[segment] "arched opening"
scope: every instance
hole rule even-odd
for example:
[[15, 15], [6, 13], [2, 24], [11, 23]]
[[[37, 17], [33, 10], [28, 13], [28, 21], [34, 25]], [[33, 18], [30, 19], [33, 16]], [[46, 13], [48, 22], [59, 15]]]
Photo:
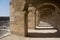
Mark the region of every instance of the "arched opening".
[[56, 19], [57, 21], [58, 12], [59, 14], [59, 9], [55, 4], [51, 3], [42, 3], [44, 4], [40, 4], [36, 9], [34, 13], [35, 21], [35, 29], [33, 30], [29, 30], [28, 35], [28, 36], [33, 37], [60, 37], [58, 34], [59, 34], [57, 25], [56, 21], [57, 23]]
[[[59, 10], [58, 7], [55, 4], [52, 4], [52, 3], [43, 3], [43, 4], [41, 4], [37, 7], [36, 11], [38, 10], [38, 13], [36, 12], [36, 14], [37, 16], [36, 16], [36, 26], [39, 26], [40, 25], [41, 28], [43, 25], [41, 25], [41, 21], [47, 28], [50, 28], [50, 27], [48, 27], [49, 24], [50, 26], [54, 26], [54, 28], [57, 28], [57, 24], [56, 24], [56, 18], [58, 14], [58, 10]], [[44, 22], [47, 22], [44, 24]], [[53, 27], [51, 27], [52, 29]], [[40, 22], [39, 22], [40, 21]], [[40, 23], [40, 24], [39, 23]], [[36, 27], [35, 28], [36, 28]]]
[[[15, 32], [15, 33], [17, 33], [23, 36], [26, 36], [29, 35], [29, 30], [28, 30], [29, 27], [28, 26], [30, 26], [31, 27], [32, 26], [33, 28], [35, 27], [36, 28], [36, 26], [39, 26], [39, 23], [40, 21], [46, 22], [51, 25], [55, 28], [55, 25], [54, 22], [52, 23], [53, 20], [51, 21], [50, 18], [52, 18], [54, 14], [54, 17], [56, 17], [58, 13], [59, 9], [57, 6], [54, 4], [53, 3], [44, 3], [42, 2], [43, 4], [40, 4], [40, 5], [38, 4], [39, 6], [33, 6], [33, 7], [38, 7], [34, 10], [34, 13], [31, 13], [31, 12], [33, 12], [33, 11], [30, 10], [31, 11], [30, 13], [28, 12], [29, 3], [25, 1], [25, 0], [23, 1], [23, 0], [20, 2], [20, 1], [15, 0], [14, 2], [12, 2], [13, 3], [13, 5], [11, 5], [13, 7], [12, 9], [14, 9], [13, 12], [11, 13], [12, 14], [11, 17], [13, 19], [13, 21], [11, 21], [11, 31]], [[34, 32], [35, 33], [34, 35], [34, 37], [37, 32], [42, 32], [40, 30], [39, 31], [37, 30], [37, 31], [35, 30]], [[33, 32], [34, 29], [33, 30], [30, 30], [31, 31]], [[30, 16], [31, 17], [31, 19], [28, 16]], [[31, 9], [32, 6], [30, 5], [31, 6], [30, 9]], [[34, 4], [32, 3], [32, 5]], [[37, 5], [37, 3], [35, 3]], [[38, 35], [36, 35], [37, 37]], [[48, 36], [50, 36], [49, 34]], [[53, 18], [56, 19], [56, 18]], [[38, 33], [41, 34], [41, 33]], [[37, 1], [35, 0], [35, 1]], [[42, 10], [40, 11], [40, 10]], [[17, 13], [19, 13], [17, 14]], [[31, 15], [30, 14], [31, 13]], [[40, 20], [40, 19], [42, 19]], [[28, 23], [28, 22], [30, 22]], [[34, 23], [36, 23], [34, 24]], [[39, 1], [40, 2], [40, 1]], [[20, 4], [19, 3], [20, 3]], [[19, 5], [18, 5], [19, 4]], [[34, 16], [33, 15], [34, 15]], [[52, 16], [52, 17], [51, 17]], [[32, 17], [33, 17], [33, 18]], [[13, 19], [14, 18], [14, 19]], [[29, 19], [30, 19], [30, 20]], [[54, 24], [54, 25], [53, 24]], [[35, 31], [36, 31], [36, 32]], [[43, 31], [44, 32], [44, 31]], [[46, 34], [47, 35], [47, 34]], [[53, 34], [52, 34], [53, 35]], [[40, 35], [41, 36], [41, 35]], [[43, 35], [44, 36], [44, 35]]]

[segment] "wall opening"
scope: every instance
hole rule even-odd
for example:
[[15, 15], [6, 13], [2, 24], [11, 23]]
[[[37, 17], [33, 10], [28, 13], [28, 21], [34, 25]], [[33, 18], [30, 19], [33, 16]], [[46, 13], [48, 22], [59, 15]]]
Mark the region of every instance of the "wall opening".
[[51, 3], [42, 3], [44, 4], [40, 4], [36, 9], [34, 14], [35, 16], [34, 15], [35, 19], [35, 29], [29, 30], [27, 31], [29, 31], [28, 34], [29, 37], [60, 37], [60, 35], [58, 35], [60, 32], [59, 33], [58, 29], [56, 21], [57, 23], [56, 19], [57, 21], [58, 10], [59, 10], [57, 6], [55, 4]]

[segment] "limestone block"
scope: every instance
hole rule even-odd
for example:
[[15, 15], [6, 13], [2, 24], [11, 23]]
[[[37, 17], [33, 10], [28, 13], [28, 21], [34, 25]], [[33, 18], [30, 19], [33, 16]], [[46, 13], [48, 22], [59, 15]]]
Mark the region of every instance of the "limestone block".
[[25, 36], [25, 35], [27, 32], [25, 29], [24, 22], [25, 18], [24, 14], [26, 13], [24, 12], [23, 11], [26, 1], [24, 0], [17, 0], [19, 1], [15, 0], [11, 0], [11, 7], [10, 5], [11, 9], [10, 12], [11, 10], [10, 14], [11, 12], [10, 17], [10, 26], [11, 32], [13, 32], [20, 35]]
[[[10, 26], [11, 26], [10, 28], [11, 28], [11, 31], [22, 36], [25, 36], [25, 33], [26, 31], [25, 31], [25, 26], [24, 26], [24, 14], [25, 12], [21, 12], [21, 13], [20, 12], [16, 13], [14, 15], [13, 17], [14, 17], [14, 21], [10, 21]], [[21, 14], [22, 13], [22, 14]]]
[[17, 11], [22, 11], [24, 8], [26, 1], [24, 0], [17, 0], [19, 1], [15, 0], [13, 2], [12, 0], [12, 5], [16, 12]]

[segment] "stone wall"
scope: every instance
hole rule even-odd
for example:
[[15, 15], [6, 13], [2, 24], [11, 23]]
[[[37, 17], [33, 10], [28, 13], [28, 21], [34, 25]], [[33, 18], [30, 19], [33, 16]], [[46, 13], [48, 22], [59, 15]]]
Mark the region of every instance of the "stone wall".
[[[35, 20], [34, 20], [34, 10], [36, 9], [33, 6], [32, 9], [30, 8], [30, 9], [27, 9], [28, 6], [27, 5], [25, 0], [18, 0], [18, 1], [17, 0], [11, 0], [11, 5], [10, 5], [10, 8], [11, 8], [11, 14], [10, 14], [11, 16], [10, 16], [10, 28], [11, 28], [11, 32], [15, 33], [15, 34], [23, 35], [24, 36], [24, 35], [27, 35], [28, 32], [28, 28], [34, 28], [35, 25]], [[27, 12], [27, 10], [30, 10], [31, 9], [32, 11], [31, 12], [29, 11]], [[29, 12], [29, 13], [28, 13]]]
[[[11, 0], [11, 6], [10, 4], [11, 12], [10, 16], [11, 14], [10, 19], [10, 24], [11, 32], [22, 35], [23, 37], [25, 35], [25, 31], [24, 22], [24, 17], [25, 11], [23, 11], [25, 4], [25, 0], [17, 0], [19, 1], [15, 0]], [[26, 30], [26, 32], [27, 32], [27, 31]]]

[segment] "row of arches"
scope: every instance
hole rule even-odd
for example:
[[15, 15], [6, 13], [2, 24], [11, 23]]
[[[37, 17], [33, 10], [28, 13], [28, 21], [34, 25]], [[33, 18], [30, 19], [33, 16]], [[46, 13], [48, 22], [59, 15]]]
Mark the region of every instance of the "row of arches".
[[[36, 16], [35, 17], [35, 22], [36, 20], [35, 24], [36, 22], [35, 26], [38, 25], [40, 20], [42, 19], [40, 18], [44, 19], [42, 21], [44, 20], [46, 23], [48, 21], [49, 24], [49, 21], [47, 20], [50, 20], [50, 22], [53, 22], [53, 24], [51, 24], [57, 28], [57, 20], [60, 18], [57, 19], [58, 14], [59, 16], [59, 9], [55, 4], [51, 3], [44, 3], [42, 4], [41, 4], [37, 7], [35, 11], [35, 15], [38, 15]], [[50, 14], [50, 18], [47, 19], [46, 18], [48, 17], [45, 16], [49, 16]], [[44, 17], [42, 16], [46, 17], [45, 19], [41, 17]], [[39, 13], [36, 12], [37, 10], [38, 12]], [[53, 19], [51, 19], [51, 18], [52, 18]], [[45, 20], [46, 19], [46, 22]], [[36, 28], [37, 27], [35, 27], [35, 28]]]
[[[53, 3], [43, 3], [41, 4], [35, 8], [35, 11], [31, 14], [33, 15], [34, 14], [33, 18], [34, 16], [34, 26], [32, 26], [35, 30], [37, 25], [38, 27], [40, 23], [40, 21], [41, 21], [45, 22], [54, 27], [55, 29], [60, 30], [59, 24], [60, 26], [59, 22], [60, 24], [60, 21], [57, 20], [60, 20], [59, 16], [60, 18], [59, 13], [60, 9]], [[29, 25], [28, 24], [28, 20], [29, 16], [28, 18], [29, 13], [29, 10], [28, 12], [27, 10], [28, 14], [26, 12], [25, 19], [25, 27], [28, 27], [26, 28], [28, 29], [24, 28], [28, 31]], [[28, 33], [27, 31], [26, 35], [28, 35]], [[32, 19], [31, 20], [32, 22]], [[31, 22], [31, 24], [32, 24], [32, 23]]]
[[[29, 16], [30, 13], [29, 12], [28, 9], [29, 9], [29, 3], [28, 0], [22, 0], [22, 1], [20, 1], [19, 0], [18, 1], [17, 0], [12, 2], [14, 4], [12, 5], [14, 9], [14, 14], [17, 14], [17, 13], [15, 13], [15, 12], [18, 12], [18, 15], [16, 15], [14, 16], [16, 18], [15, 16], [20, 17], [17, 19], [18, 20], [18, 22], [14, 21], [14, 24], [15, 22], [19, 24], [15, 26], [18, 26], [18, 28], [16, 27], [17, 28], [17, 31], [15, 29], [13, 31], [16, 31], [16, 32], [18, 31], [18, 33], [20, 33], [25, 35], [28, 35], [28, 28], [29, 28], [29, 26], [31, 26], [32, 23], [32, 26], [35, 30], [36, 26], [39, 26], [39, 23], [40, 21], [47, 22], [48, 24], [53, 25], [55, 29], [55, 27], [60, 30], [59, 24], [60, 25], [60, 21], [59, 20], [60, 20], [59, 16], [60, 17], [59, 13], [60, 10], [57, 5], [56, 5], [57, 3], [55, 4], [55, 2], [51, 1], [49, 3], [48, 0], [46, 1], [43, 0], [43, 2], [41, 2], [42, 0], [40, 1], [40, 0], [37, 0], [37, 3], [36, 0], [34, 0], [31, 2], [32, 6], [30, 5], [30, 7], [33, 7], [34, 8], [34, 11], [32, 11], [32, 9], [30, 8], [31, 9], [30, 11], [32, 12], [31, 15]], [[31, 17], [32, 19], [29, 20], [29, 17]], [[24, 19], [20, 21], [19, 19]], [[40, 2], [38, 3], [38, 1]], [[23, 14], [23, 12], [25, 13]], [[21, 25], [23, 25], [21, 26]], [[20, 30], [20, 29], [22, 29]], [[21, 31], [19, 32], [19, 31]], [[14, 2], [14, 3], [13, 2]], [[18, 4], [19, 4], [19, 5]], [[22, 14], [22, 15], [21, 14]], [[19, 16], [18, 16], [19, 15]], [[22, 16], [23, 15], [23, 16]], [[32, 15], [32, 16], [31, 16]], [[14, 19], [15, 20], [15, 19]], [[30, 22], [29, 22], [30, 21]], [[20, 23], [21, 23], [21, 24]], [[30, 23], [30, 24], [29, 23]], [[15, 24], [14, 25], [15, 25]], [[29, 25], [28, 25], [29, 24]], [[22, 27], [23, 26], [23, 27]], [[19, 30], [19, 31], [18, 31]], [[22, 33], [21, 33], [22, 32]]]

